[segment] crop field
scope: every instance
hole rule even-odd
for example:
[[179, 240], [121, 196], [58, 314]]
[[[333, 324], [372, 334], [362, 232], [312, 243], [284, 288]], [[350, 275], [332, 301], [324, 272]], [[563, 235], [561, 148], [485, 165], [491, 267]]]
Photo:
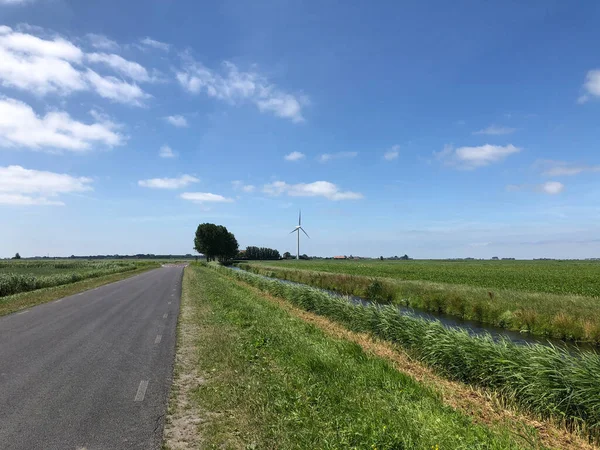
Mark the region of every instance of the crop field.
[[257, 273], [303, 283], [349, 295], [356, 295], [381, 303], [391, 303], [476, 321], [498, 327], [561, 339], [600, 343], [600, 263], [593, 262], [529, 261], [483, 261], [469, 262], [423, 261], [318, 261], [287, 261], [244, 264], [240, 266]]
[[132, 271], [144, 266], [157, 265], [153, 262], [126, 260], [81, 261], [59, 260], [11, 261], [0, 261], [0, 297], [31, 291], [38, 289], [63, 285], [87, 279], [123, 272]]
[[493, 289], [506, 289], [530, 292], [539, 292], [555, 294], [573, 294], [600, 298], [600, 261], [462, 261], [422, 260], [396, 261], [362, 260], [353, 261], [349, 260], [336, 261], [330, 260], [322, 260], [300, 261], [291, 260], [276, 262], [265, 262], [266, 265], [280, 265], [284, 267], [363, 276], [392, 278], [402, 280], [418, 280], [481, 287]]

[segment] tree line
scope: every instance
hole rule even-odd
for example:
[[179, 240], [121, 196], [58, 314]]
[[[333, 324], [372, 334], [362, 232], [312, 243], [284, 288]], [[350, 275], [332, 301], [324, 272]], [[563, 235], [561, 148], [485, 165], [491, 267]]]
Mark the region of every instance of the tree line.
[[281, 258], [279, 251], [274, 249], [264, 247], [248, 246], [245, 251], [240, 252], [238, 256], [240, 258], [251, 260], [275, 260]]
[[[249, 246], [243, 251], [238, 252], [238, 243], [233, 233], [229, 232], [225, 226], [209, 223], [202, 223], [197, 228], [194, 240], [194, 249], [199, 253], [205, 255], [207, 261], [217, 260], [220, 262], [227, 262], [235, 258], [251, 260], [273, 260], [282, 259], [278, 250], [265, 247]], [[290, 257], [289, 251], [284, 256]]]

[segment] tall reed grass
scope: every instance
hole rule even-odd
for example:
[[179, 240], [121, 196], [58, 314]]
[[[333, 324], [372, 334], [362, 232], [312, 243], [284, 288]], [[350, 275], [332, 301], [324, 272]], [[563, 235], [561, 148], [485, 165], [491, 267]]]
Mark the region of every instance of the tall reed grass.
[[438, 313], [448, 314], [468, 320], [478, 321], [507, 329], [531, 333], [536, 335], [583, 342], [600, 343], [600, 302], [597, 298], [574, 295], [564, 295], [503, 290], [491, 290], [484, 288], [410, 280], [403, 280], [283, 268], [254, 264], [239, 264], [240, 268], [262, 275], [298, 282], [348, 295], [355, 295], [380, 303], [391, 303]]
[[135, 263], [123, 264], [124, 263], [112, 264], [108, 264], [104, 264], [95, 266], [67, 266], [63, 268], [72, 271], [67, 273], [56, 273], [48, 275], [37, 275], [34, 273], [0, 273], [0, 297], [31, 291], [42, 288], [52, 287], [76, 282], [81, 280], [134, 270], [140, 266]]
[[284, 298], [304, 309], [324, 316], [343, 324], [353, 331], [366, 332], [398, 344], [419, 360], [449, 378], [476, 386], [490, 389], [507, 399], [543, 417], [551, 417], [564, 421], [568, 426], [585, 432], [594, 440], [598, 441], [600, 434], [600, 356], [594, 352], [571, 354], [559, 348], [536, 345], [518, 345], [505, 340], [495, 341], [489, 336], [471, 336], [466, 331], [448, 328], [435, 321], [430, 321], [400, 313], [394, 306], [386, 305], [359, 306], [343, 298], [333, 296], [315, 288], [290, 284], [241, 271], [233, 271], [224, 267], [211, 266], [225, 275], [242, 281], [270, 294]]

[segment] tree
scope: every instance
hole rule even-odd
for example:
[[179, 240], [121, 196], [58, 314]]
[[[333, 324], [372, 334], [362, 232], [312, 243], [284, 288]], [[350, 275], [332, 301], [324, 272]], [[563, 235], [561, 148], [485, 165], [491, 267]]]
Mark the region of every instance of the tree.
[[225, 262], [235, 258], [238, 253], [238, 243], [233, 233], [229, 232], [225, 227], [221, 227], [222, 229], [219, 235], [219, 250], [217, 256], [220, 262]]
[[279, 251], [271, 248], [250, 246], [243, 252], [243, 258], [250, 260], [276, 260], [280, 259]]
[[283, 258], [285, 259], [289, 259], [291, 258], [291, 254], [290, 252], [286, 252], [283, 254]]
[[13, 258], [14, 259], [21, 259], [21, 257], [19, 253], [17, 252]]
[[207, 261], [215, 260], [216, 257], [222, 262], [232, 259], [238, 254], [238, 243], [234, 235], [228, 231], [226, 227], [209, 223], [204, 223], [199, 225], [196, 231], [194, 242], [194, 249], [206, 256]]

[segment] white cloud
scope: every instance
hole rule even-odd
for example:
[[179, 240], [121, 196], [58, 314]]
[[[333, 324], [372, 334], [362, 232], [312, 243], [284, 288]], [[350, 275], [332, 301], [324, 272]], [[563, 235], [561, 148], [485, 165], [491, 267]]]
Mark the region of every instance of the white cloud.
[[256, 105], [260, 112], [269, 112], [279, 117], [289, 119], [295, 122], [303, 122], [302, 107], [309, 102], [304, 96], [296, 96], [282, 91], [257, 72], [242, 72], [233, 63], [225, 61], [223, 65], [225, 75], [220, 75], [185, 55], [185, 68], [177, 73], [177, 78], [183, 88], [189, 92], [196, 94], [204, 91], [210, 97], [225, 101], [235, 105], [245, 102], [250, 102]]
[[542, 184], [538, 187], [542, 190], [541, 191], [547, 194], [554, 195], [561, 193], [564, 189], [564, 185], [562, 183], [555, 181], [550, 181]]
[[199, 179], [190, 175], [183, 175], [177, 178], [158, 178], [143, 180], [138, 181], [138, 185], [142, 187], [150, 188], [163, 189], [177, 189], [185, 187], [193, 183], [199, 182]]
[[75, 177], [65, 174], [26, 169], [17, 165], [13, 166], [0, 167], [0, 204], [15, 205], [64, 205], [62, 201], [55, 199], [61, 194], [93, 190], [90, 184], [93, 179], [85, 177]]
[[539, 192], [551, 195], [555, 195], [561, 193], [564, 189], [564, 184], [556, 181], [551, 181], [536, 185], [507, 185], [506, 190], [510, 192], [530, 191]]
[[61, 38], [56, 38], [52, 40], [45, 40], [29, 34], [17, 32], [3, 25], [0, 30], [0, 83], [4, 86], [27, 90], [40, 95], [57, 92], [62, 94], [88, 89], [82, 74], [72, 64], [81, 61], [83, 53], [80, 49], [71, 43]]
[[362, 194], [349, 191], [341, 191], [338, 186], [330, 182], [324, 181], [318, 181], [311, 183], [288, 184], [282, 181], [276, 181], [272, 183], [266, 184], [263, 188], [263, 192], [273, 196], [277, 196], [285, 193], [290, 196], [303, 197], [324, 197], [330, 200], [354, 200], [363, 198]]
[[160, 147], [159, 156], [162, 158], [174, 158], [176, 155], [172, 149], [167, 145], [164, 145]]
[[188, 125], [187, 119], [183, 116], [179, 115], [172, 115], [166, 117], [165, 120], [172, 125], [178, 127], [187, 127]]
[[397, 159], [399, 155], [400, 146], [399, 145], [395, 145], [393, 146], [384, 155], [384, 159], [388, 161], [391, 161]]
[[43, 117], [38, 116], [30, 106], [18, 100], [0, 97], [0, 147], [23, 147], [36, 150], [57, 150], [84, 151], [89, 149], [96, 144], [103, 144], [110, 147], [122, 144], [125, 138], [115, 130], [116, 125], [104, 119], [89, 125], [73, 120], [66, 112], [49, 112]]
[[355, 158], [358, 154], [358, 152], [336, 152], [338, 153], [328, 154], [323, 154], [319, 156], [319, 161], [323, 163], [333, 160], [340, 159], [348, 159]]
[[[84, 61], [105, 64], [120, 74], [125, 75], [137, 80], [149, 81], [150, 79], [145, 68], [134, 62], [128, 61], [117, 55], [98, 53], [85, 54], [79, 47], [60, 37], [44, 39], [35, 35], [13, 30], [6, 26], [0, 26], [0, 82], [2, 86], [22, 89], [41, 96], [53, 93], [63, 95], [78, 91], [86, 91], [93, 90], [103, 97], [114, 101], [141, 106], [143, 100], [150, 97], [136, 85], [111, 77], [101, 76], [83, 65]], [[26, 26], [22, 28], [32, 32], [43, 33], [43, 31], [35, 27]]]
[[476, 147], [460, 147], [455, 149], [451, 146], [446, 146], [441, 152], [434, 152], [435, 157], [443, 162], [447, 165], [469, 170], [485, 166], [502, 161], [510, 155], [521, 151], [521, 149], [511, 144], [504, 146], [491, 145], [487, 144]]
[[284, 159], [288, 161], [297, 161], [302, 159], [306, 157], [305, 156], [303, 153], [296, 151], [294, 151], [290, 153], [286, 155], [285, 155]]
[[477, 135], [505, 135], [514, 133], [516, 130], [516, 128], [504, 127], [503, 126], [491, 125], [484, 129], [473, 132], [472, 134]]
[[590, 70], [586, 75], [586, 79], [584, 83], [583, 88], [586, 93], [578, 98], [578, 103], [585, 103], [593, 97], [600, 98], [600, 68], [595, 70]]
[[256, 187], [253, 185], [247, 185], [242, 182], [242, 181], [238, 180], [234, 180], [233, 182], [232, 180], [232, 185], [235, 190], [240, 190], [246, 193], [250, 193], [254, 191]]
[[170, 47], [170, 45], [150, 38], [151, 37], [147, 37], [140, 40], [140, 43], [144, 45], [165, 51], [169, 51]]
[[570, 163], [564, 161], [544, 160], [537, 160], [534, 166], [542, 170], [542, 174], [546, 176], [571, 176], [586, 172], [594, 172], [592, 173], [600, 172], [600, 165], [592, 166], [594, 165], [585, 165]]
[[145, 99], [151, 97], [135, 84], [131, 84], [111, 76], [105, 77], [99, 75], [88, 68], [86, 75], [87, 80], [91, 83], [95, 90], [101, 97], [117, 102], [137, 106], [142, 106]]
[[152, 80], [147, 71], [143, 66], [135, 62], [127, 60], [116, 54], [98, 53], [86, 53], [86, 59], [90, 62], [104, 64], [116, 71], [116, 72], [133, 80], [141, 82], [147, 82]]
[[120, 48], [119, 44], [103, 35], [99, 34], [89, 33], [86, 36], [92, 46], [97, 49], [101, 50], [114, 51], [118, 51]]
[[52, 40], [47, 40], [25, 33], [14, 31], [9, 27], [5, 26], [0, 28], [0, 47], [9, 50], [13, 52], [37, 56], [57, 58], [69, 61], [80, 62], [83, 56], [83, 52], [76, 46], [63, 38], [57, 37]]
[[180, 195], [181, 198], [187, 200], [197, 203], [212, 202], [233, 202], [233, 199], [227, 198], [221, 195], [211, 193], [195, 192], [185, 192]]

